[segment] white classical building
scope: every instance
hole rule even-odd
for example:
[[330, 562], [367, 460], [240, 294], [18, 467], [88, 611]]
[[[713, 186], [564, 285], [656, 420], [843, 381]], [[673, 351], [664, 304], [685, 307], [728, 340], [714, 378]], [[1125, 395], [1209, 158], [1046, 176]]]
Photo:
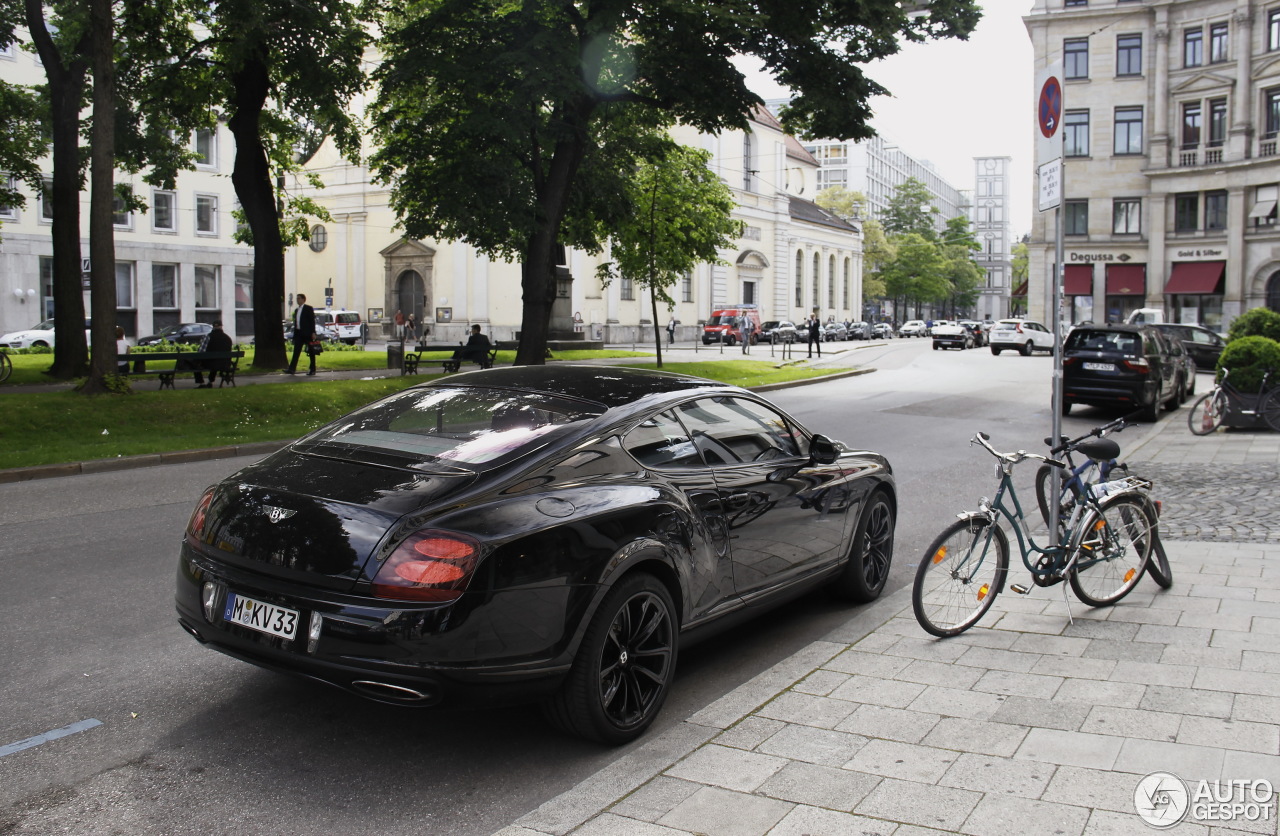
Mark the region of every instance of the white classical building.
[[[688, 340], [698, 333], [697, 324], [719, 308], [744, 304], [759, 305], [761, 319], [798, 319], [816, 310], [822, 318], [851, 319], [861, 307], [861, 231], [813, 204], [819, 164], [762, 108], [752, 118], [749, 131], [731, 131], [712, 136], [685, 129], [674, 131], [677, 141], [712, 152], [711, 167], [731, 187], [744, 228], [742, 238], [721, 254], [722, 264], [701, 264], [673, 290], [675, 311], [659, 310], [663, 326], [670, 315], [680, 321], [679, 338]], [[407, 239], [398, 231], [387, 188], [371, 184], [368, 168], [348, 162], [327, 142], [307, 165], [308, 172], [319, 176], [325, 187], [310, 194], [331, 213], [332, 223], [315, 224], [310, 244], [296, 247], [285, 256], [289, 290], [362, 313], [376, 337], [390, 333], [389, 323], [397, 310], [427, 326], [434, 340], [461, 340], [470, 324], [479, 324], [493, 339], [510, 339], [519, 331], [522, 313], [519, 264], [489, 259], [462, 242]], [[569, 249], [563, 259], [561, 293], [568, 297], [575, 324], [588, 338], [617, 342], [651, 339], [652, 309], [648, 294], [625, 280], [602, 287], [595, 274], [599, 258]]]
[[[1172, 321], [1199, 323], [1223, 332], [1242, 311], [1265, 305], [1280, 312], [1280, 237], [1276, 210], [1280, 180], [1280, 1], [1262, 0], [1037, 0], [1024, 21], [1034, 45], [1036, 69], [1061, 66], [1063, 154], [1064, 320], [1118, 320], [1139, 307], [1161, 308]], [[1036, 215], [1030, 245], [1028, 305], [1032, 317], [1049, 318], [1054, 274], [1054, 212]]]
[[[130, 338], [152, 334], [169, 324], [222, 321], [234, 339], [252, 336], [252, 249], [233, 241], [235, 196], [230, 177], [235, 148], [229, 133], [221, 125], [217, 131], [201, 131], [192, 137], [192, 147], [202, 161], [194, 171], [182, 173], [173, 191], [151, 189], [138, 178], [117, 172], [117, 182], [131, 182], [150, 209], [145, 213], [120, 212], [115, 219], [117, 309], [114, 318]], [[42, 194], [24, 187], [25, 206], [0, 206], [0, 333], [25, 329], [53, 315], [51, 211]], [[46, 82], [37, 54], [14, 45], [0, 52], [0, 78], [12, 84], [38, 85]], [[81, 194], [82, 255], [87, 267], [89, 191]], [[86, 273], [85, 310], [90, 311]], [[46, 171], [51, 181], [51, 163], [46, 159]]]

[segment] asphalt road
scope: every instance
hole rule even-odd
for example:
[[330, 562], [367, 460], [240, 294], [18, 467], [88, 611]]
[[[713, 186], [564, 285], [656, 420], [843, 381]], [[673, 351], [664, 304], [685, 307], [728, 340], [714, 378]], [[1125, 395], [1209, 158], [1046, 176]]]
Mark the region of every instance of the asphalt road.
[[[597, 771], [620, 753], [558, 735], [533, 708], [451, 713], [421, 712], [375, 705], [335, 690], [270, 673], [202, 648], [177, 627], [172, 604], [178, 540], [200, 490], [248, 462], [234, 459], [62, 478], [0, 487], [0, 834], [165, 834], [489, 834]], [[986, 430], [998, 448], [1038, 450], [1049, 431], [1050, 358], [973, 351], [932, 352], [926, 340], [898, 340], [841, 354], [840, 362], [876, 367], [877, 373], [773, 392], [770, 397], [814, 429], [888, 455], [899, 478], [901, 502], [892, 589], [908, 582], [918, 553], [953, 516], [993, 489], [989, 456], [966, 443], [976, 430]], [[857, 611], [817, 593], [682, 653], [678, 679], [657, 728], [670, 726], [847, 620]], [[10, 744], [88, 720], [101, 724], [16, 752]], [[1079, 409], [1066, 431], [1095, 424], [1102, 414]]]

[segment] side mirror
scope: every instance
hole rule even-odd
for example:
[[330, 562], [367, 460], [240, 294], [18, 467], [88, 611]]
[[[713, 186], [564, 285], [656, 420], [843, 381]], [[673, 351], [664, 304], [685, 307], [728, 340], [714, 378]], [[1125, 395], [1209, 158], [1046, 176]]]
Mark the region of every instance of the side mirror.
[[839, 450], [835, 442], [824, 436], [819, 434], [813, 436], [811, 440], [810, 451], [812, 461], [819, 464], [832, 464], [839, 458]]

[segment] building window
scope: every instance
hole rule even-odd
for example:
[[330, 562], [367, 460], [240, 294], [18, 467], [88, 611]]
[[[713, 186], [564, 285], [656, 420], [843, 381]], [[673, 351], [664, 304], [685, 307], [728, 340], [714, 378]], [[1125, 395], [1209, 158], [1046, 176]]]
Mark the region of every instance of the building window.
[[843, 264], [843, 295], [844, 303], [843, 307], [850, 310], [851, 288], [851, 259], [845, 257]]
[[249, 267], [235, 267], [234, 305], [235, 309], [253, 309], [253, 269]]
[[1224, 189], [1205, 193], [1205, 230], [1221, 230], [1226, 228], [1227, 222], [1227, 193]]
[[1141, 154], [1143, 147], [1143, 109], [1139, 107], [1125, 107], [1115, 109], [1115, 122], [1114, 153], [1118, 155]]
[[1088, 49], [1089, 43], [1087, 39], [1068, 39], [1064, 41], [1064, 78], [1069, 79], [1087, 79], [1089, 74], [1088, 60], [1089, 56]]
[[1219, 147], [1224, 144], [1227, 131], [1227, 99], [1215, 99], [1209, 101], [1209, 126], [1208, 147]]
[[1270, 10], [1268, 17], [1268, 51], [1273, 51], [1280, 50], [1280, 8]]
[[1069, 111], [1064, 116], [1064, 123], [1063, 152], [1066, 157], [1087, 157], [1089, 153], [1089, 111]]
[[166, 232], [177, 232], [176, 212], [177, 208], [177, 193], [165, 191], [154, 191], [153, 195], [152, 220], [153, 231]]
[[748, 192], [752, 191], [752, 170], [753, 166], [752, 137], [750, 130], [744, 131], [743, 154], [743, 189]]
[[152, 308], [177, 308], [177, 285], [178, 265], [174, 264], [152, 263]]
[[692, 271], [686, 271], [683, 275], [681, 280], [682, 286], [682, 301], [686, 303], [691, 303], [694, 301], [693, 296], [693, 276]]
[[1185, 30], [1184, 35], [1184, 67], [1197, 67], [1203, 65], [1203, 29], [1198, 28]]
[[327, 245], [327, 230], [323, 225], [317, 224], [310, 228], [308, 246], [312, 251], [318, 253], [323, 251]]
[[1227, 23], [1218, 23], [1210, 26], [1210, 63], [1221, 63], [1228, 60], [1229, 50], [1229, 27]]
[[1142, 35], [1119, 35], [1117, 39], [1117, 57], [1116, 76], [1136, 76], [1142, 74]]
[[799, 308], [803, 307], [803, 283], [804, 261], [802, 251], [797, 251], [795, 258], [795, 274], [794, 278], [795, 286], [795, 306]]
[[1080, 7], [1087, 6], [1087, 0], [1064, 0], [1064, 7]]
[[1088, 235], [1088, 202], [1084, 200], [1077, 201], [1066, 201], [1064, 205], [1064, 235]]
[[1200, 102], [1184, 103], [1182, 109], [1182, 148], [1186, 149], [1198, 147], [1200, 143], [1202, 119], [1202, 110]]
[[215, 265], [195, 265], [194, 270], [194, 304], [197, 309], [216, 309], [220, 308], [218, 289], [219, 267]]
[[112, 207], [113, 227], [119, 230], [129, 230], [133, 228], [132, 213], [127, 209], [125, 200], [123, 196], [117, 194], [113, 196]]
[[635, 299], [634, 290], [634, 285], [633, 281], [630, 277], [624, 276], [620, 280], [620, 298], [625, 301], [632, 301]]
[[[17, 207], [6, 203], [0, 203], [0, 219], [9, 220], [17, 220]], [[16, 179], [11, 175], [4, 175], [2, 179], [5, 188], [11, 192], [16, 192]]]
[[1265, 100], [1264, 113], [1266, 138], [1273, 138], [1280, 134], [1280, 87], [1265, 91]]
[[40, 217], [42, 221], [52, 221], [54, 212], [53, 209], [53, 197], [52, 195], [53, 183], [51, 178], [44, 178], [43, 185], [39, 196], [40, 210]]
[[212, 235], [217, 235], [217, 203], [218, 199], [216, 195], [197, 195], [195, 199], [196, 217], [196, 224], [195, 229], [197, 234]]
[[1141, 234], [1141, 202], [1137, 199], [1115, 199], [1113, 203], [1113, 234]]
[[1274, 225], [1277, 219], [1277, 204], [1280, 197], [1280, 186], [1274, 184], [1263, 186], [1258, 186], [1255, 191], [1255, 202], [1248, 216], [1255, 226], [1265, 226]]
[[836, 308], [836, 260], [834, 255], [830, 255], [828, 262], [828, 308]]
[[812, 292], [811, 299], [813, 307], [816, 311], [821, 306], [822, 302], [820, 282], [821, 262], [821, 254], [814, 252], [812, 262]]
[[1199, 226], [1198, 220], [1199, 214], [1199, 195], [1194, 193], [1175, 194], [1175, 232], [1189, 232], [1198, 230]]
[[124, 262], [116, 261], [115, 267], [116, 301], [117, 308], [134, 308], [134, 262]]
[[213, 168], [217, 166], [216, 145], [216, 134], [214, 130], [200, 129], [195, 131], [194, 140], [194, 152], [196, 165]]

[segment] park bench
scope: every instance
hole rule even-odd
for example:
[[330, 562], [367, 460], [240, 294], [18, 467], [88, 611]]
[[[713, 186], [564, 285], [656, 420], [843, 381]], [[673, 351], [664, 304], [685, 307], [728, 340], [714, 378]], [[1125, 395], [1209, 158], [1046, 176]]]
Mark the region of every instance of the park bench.
[[[447, 352], [451, 354], [464, 346], [462, 344], [431, 343], [433, 344], [418, 344], [412, 352], [406, 351], [403, 357], [402, 374], [416, 374], [421, 363], [425, 362], [421, 355], [425, 353], [440, 352]], [[473, 362], [483, 369], [491, 368], [494, 364], [497, 356], [497, 348], [488, 350], [484, 358], [471, 358], [464, 360], [456, 360], [451, 356], [440, 361], [445, 373], [457, 372], [462, 362]]]
[[[244, 352], [239, 349], [228, 352], [212, 352], [208, 351], [138, 352], [117, 355], [117, 362], [128, 364], [130, 377], [155, 376], [160, 380], [160, 389], [168, 388], [175, 389], [175, 377], [180, 374], [193, 374], [197, 369], [176, 368], [178, 361], [200, 362], [214, 360], [231, 360], [230, 369], [226, 371], [218, 371], [220, 388], [225, 385], [235, 386], [235, 376], [238, 369], [238, 360], [244, 356]], [[175, 368], [147, 370], [147, 363], [163, 361], [175, 362]], [[203, 369], [199, 369], [204, 373], [209, 373]]]

